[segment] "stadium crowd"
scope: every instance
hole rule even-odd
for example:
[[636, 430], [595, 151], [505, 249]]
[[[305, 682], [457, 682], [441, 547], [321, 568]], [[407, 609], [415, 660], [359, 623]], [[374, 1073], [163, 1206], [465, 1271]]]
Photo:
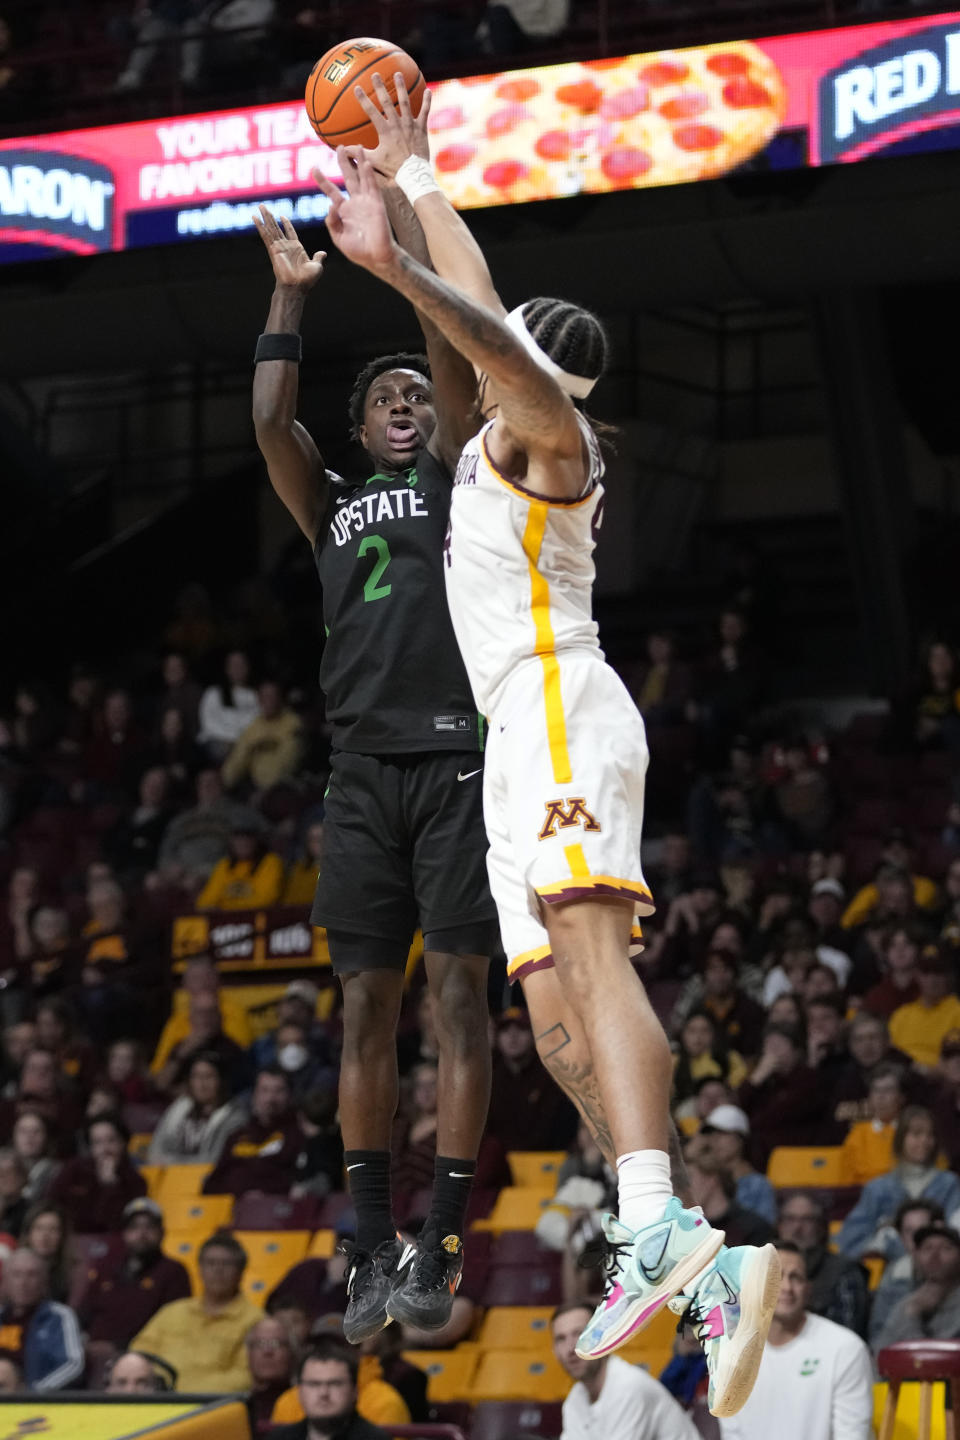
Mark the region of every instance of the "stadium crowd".
[[145, 104], [154, 113], [177, 113], [200, 101], [210, 107], [293, 98], [301, 93], [314, 60], [348, 33], [384, 36], [408, 50], [431, 77], [601, 54], [615, 54], [768, 31], [770, 27], [801, 28], [932, 8], [907, 0], [782, 0], [706, 5], [697, 0], [680, 5], [648, 0], [643, 5], [589, 4], [582, 0], [393, 0], [345, 8], [335, 0], [178, 0], [129, 1], [95, 0], [78, 7], [59, 0], [5, 0], [0, 12], [0, 129], [34, 120], [43, 128], [62, 128], [65, 109], [70, 127], [136, 117]]
[[[196, 952], [175, 970], [169, 941], [172, 916], [292, 909], [305, 921], [323, 851], [324, 721], [302, 690], [279, 681], [283, 639], [231, 621], [192, 587], [154, 654], [133, 658], [119, 677], [79, 663], [60, 690], [56, 675], [20, 681], [0, 722], [0, 1008], [4, 1065], [0, 1095], [1, 1385], [35, 1390], [107, 1386], [247, 1392], [254, 1431], [303, 1423], [304, 1405], [339, 1385], [363, 1422], [388, 1425], [429, 1415], [426, 1374], [403, 1356], [471, 1340], [503, 1290], [488, 1232], [467, 1236], [467, 1270], [449, 1327], [439, 1335], [382, 1333], [356, 1360], [336, 1347], [346, 1265], [332, 1244], [351, 1235], [337, 1124], [338, 994], [320, 963], [248, 1004], [227, 960]], [[954, 651], [942, 640], [926, 645], [916, 684], [884, 713], [862, 713], [837, 733], [792, 731], [771, 699], [760, 612], [743, 596], [718, 615], [715, 637], [683, 660], [675, 636], [655, 633], [621, 671], [647, 721], [652, 752], [647, 873], [657, 906], [638, 965], [675, 1045], [674, 1107], [696, 1201], [732, 1244], [780, 1240], [795, 1304], [879, 1349], [894, 1339], [960, 1336], [960, 805], [960, 675]], [[599, 1282], [576, 1258], [589, 1254], [615, 1178], [538, 1060], [529, 1022], [500, 965], [491, 982], [494, 1091], [470, 1214], [482, 1220], [514, 1183], [515, 1152], [567, 1152], [530, 1239], [548, 1278], [547, 1296], [580, 1310]], [[437, 1053], [431, 1006], [413, 950], [399, 1048], [406, 1093], [395, 1128], [394, 1200], [401, 1223], [415, 1231], [434, 1168]], [[691, 1405], [705, 1384], [700, 1349], [681, 1336], [662, 1378], [677, 1399]], [[329, 1236], [291, 1263], [261, 1267], [264, 1235]], [[831, 1158], [830, 1186], [814, 1188], [791, 1156], [813, 1146]], [[552, 1337], [559, 1362], [586, 1388], [567, 1341], [577, 1326], [559, 1312]], [[201, 1165], [192, 1195], [163, 1190], [163, 1176]], [[183, 1217], [192, 1204], [200, 1217], [184, 1244]], [[611, 1368], [608, 1399], [629, 1379]]]

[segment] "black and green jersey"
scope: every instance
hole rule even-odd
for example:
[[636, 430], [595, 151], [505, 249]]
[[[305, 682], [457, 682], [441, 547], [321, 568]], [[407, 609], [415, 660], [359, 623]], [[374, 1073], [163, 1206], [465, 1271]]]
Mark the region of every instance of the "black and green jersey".
[[327, 638], [320, 671], [334, 747], [355, 753], [392, 754], [482, 749], [483, 723], [477, 715], [448, 612], [443, 571], [443, 548], [449, 518], [452, 477], [441, 462], [423, 449], [413, 467], [397, 475], [378, 474], [354, 486], [332, 476], [329, 501], [315, 544], [315, 558], [323, 590], [323, 612]]

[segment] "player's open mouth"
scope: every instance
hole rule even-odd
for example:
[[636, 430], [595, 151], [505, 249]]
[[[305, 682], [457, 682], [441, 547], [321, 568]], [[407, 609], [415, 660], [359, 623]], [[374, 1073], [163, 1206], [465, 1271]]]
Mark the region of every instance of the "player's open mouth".
[[419, 436], [417, 430], [412, 424], [398, 422], [387, 425], [386, 437], [389, 444], [396, 449], [406, 449], [419, 445]]

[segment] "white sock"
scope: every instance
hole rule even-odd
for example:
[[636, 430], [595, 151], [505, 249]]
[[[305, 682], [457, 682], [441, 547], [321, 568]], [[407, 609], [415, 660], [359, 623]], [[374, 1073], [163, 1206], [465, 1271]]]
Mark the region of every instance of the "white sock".
[[673, 1194], [670, 1173], [670, 1161], [668, 1153], [655, 1150], [637, 1150], [617, 1157], [619, 1216], [621, 1223], [631, 1230], [636, 1231], [663, 1218], [666, 1206]]

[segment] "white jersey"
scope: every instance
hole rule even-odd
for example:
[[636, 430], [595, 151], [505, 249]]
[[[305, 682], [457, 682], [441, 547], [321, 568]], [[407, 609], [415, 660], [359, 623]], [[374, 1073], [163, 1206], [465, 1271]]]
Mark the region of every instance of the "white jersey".
[[455, 477], [446, 550], [447, 595], [454, 628], [479, 712], [490, 718], [510, 676], [528, 661], [539, 661], [547, 671], [559, 653], [589, 650], [603, 659], [592, 614], [593, 552], [603, 508], [603, 464], [597, 440], [587, 422], [577, 414], [589, 455], [589, 471], [581, 499], [569, 501], [543, 500], [495, 468], [486, 445], [492, 420], [464, 447]]

